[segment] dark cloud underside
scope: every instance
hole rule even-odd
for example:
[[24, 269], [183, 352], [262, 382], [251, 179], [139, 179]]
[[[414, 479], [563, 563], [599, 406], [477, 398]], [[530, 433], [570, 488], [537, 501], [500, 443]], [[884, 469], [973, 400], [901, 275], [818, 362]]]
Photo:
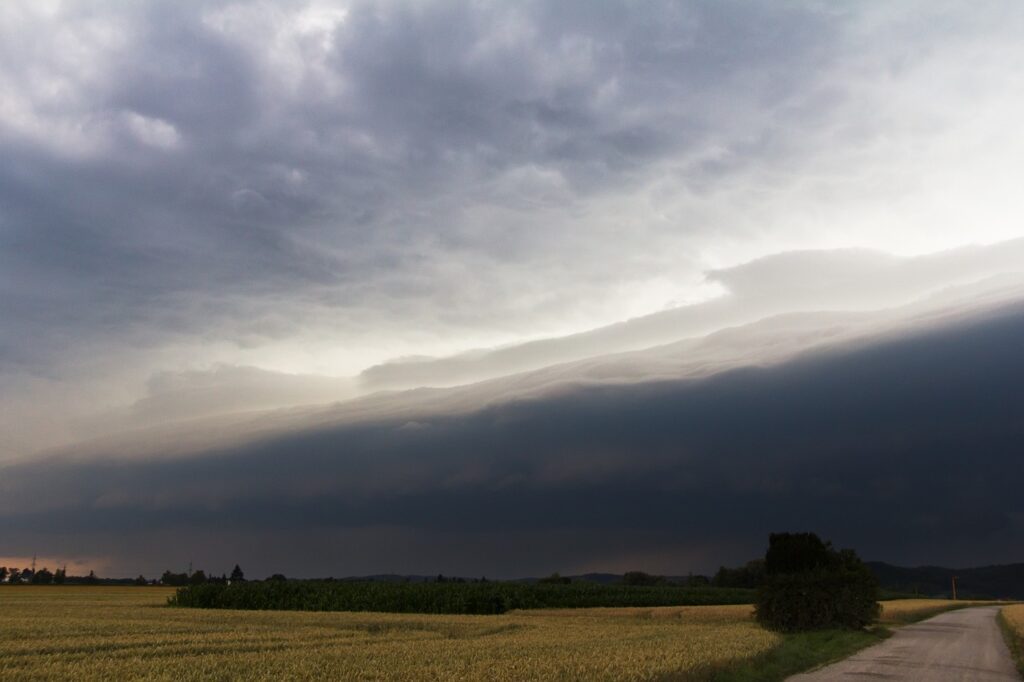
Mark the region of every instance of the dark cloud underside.
[[[510, 403], [457, 417], [438, 417], [426, 423], [380, 422], [294, 434], [196, 458], [147, 461], [33, 463], [9, 467], [3, 473], [2, 553], [28, 552], [27, 537], [48, 545], [73, 533], [92, 538], [124, 566], [144, 559], [127, 554], [149, 535], [170, 541], [167, 548], [146, 545], [145, 561], [173, 561], [181, 550], [226, 562], [225, 546], [260, 568], [340, 574], [372, 570], [430, 571], [441, 565], [496, 576], [563, 568], [636, 565], [666, 571], [702, 570], [757, 554], [768, 531], [809, 527], [870, 556], [911, 563], [969, 564], [976, 561], [1021, 561], [1024, 520], [1019, 484], [1024, 478], [1020, 447], [1024, 433], [1024, 310], [1017, 306], [965, 325], [854, 349], [817, 354], [773, 368], [749, 368], [698, 381], [581, 389], [550, 399]], [[212, 528], [226, 544], [211, 541]]]

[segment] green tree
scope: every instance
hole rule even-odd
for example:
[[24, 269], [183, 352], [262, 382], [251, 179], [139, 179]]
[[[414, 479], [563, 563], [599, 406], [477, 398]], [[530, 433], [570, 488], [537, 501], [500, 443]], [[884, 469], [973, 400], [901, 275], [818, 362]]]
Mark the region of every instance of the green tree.
[[629, 571], [624, 574], [622, 583], [626, 585], [643, 586], [650, 586], [663, 584], [666, 582], [664, 576], [656, 576], [648, 574], [642, 571]]
[[777, 574], [796, 573], [829, 568], [834, 564], [836, 557], [830, 542], [823, 542], [815, 533], [780, 533], [770, 535], [769, 546], [765, 558], [765, 572], [771, 575]]
[[789, 632], [835, 628], [861, 629], [876, 620], [880, 612], [877, 580], [852, 549], [838, 551], [812, 533], [782, 533], [771, 535], [765, 561], [765, 580], [759, 588], [755, 610], [758, 621], [770, 629]]
[[32, 584], [52, 584], [53, 580], [53, 573], [49, 571], [45, 566], [34, 573], [32, 577]]
[[161, 576], [160, 583], [164, 585], [173, 586], [183, 586], [188, 584], [189, 576], [185, 573], [173, 573], [168, 570]]
[[747, 562], [744, 566], [732, 569], [721, 566], [713, 578], [714, 585], [718, 587], [756, 588], [765, 580], [765, 560], [758, 559]]
[[236, 564], [231, 572], [229, 580], [233, 583], [236, 582], [245, 582], [244, 574], [242, 570], [238, 564]]

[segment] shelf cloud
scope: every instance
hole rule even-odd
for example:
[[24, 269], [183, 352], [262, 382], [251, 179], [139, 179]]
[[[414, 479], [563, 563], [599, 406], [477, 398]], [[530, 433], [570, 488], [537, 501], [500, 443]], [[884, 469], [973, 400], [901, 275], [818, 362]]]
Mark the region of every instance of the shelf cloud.
[[[995, 561], [1013, 560], [1021, 532], [1019, 435], [1024, 311], [1017, 302], [917, 332], [822, 349], [779, 364], [734, 369], [698, 379], [579, 385], [539, 397], [500, 402], [461, 412], [422, 410], [417, 421], [402, 413], [352, 421], [322, 414], [317, 422], [232, 442], [213, 441], [184, 454], [130, 451], [115, 455], [108, 445], [85, 457], [81, 451], [6, 467], [0, 487], [4, 536], [17, 544], [30, 537], [46, 551], [68, 542], [82, 552], [94, 545], [115, 558], [114, 564], [172, 562], [181, 550], [227, 562], [229, 551], [268, 571], [370, 573], [384, 555], [399, 572], [451, 571], [451, 567], [494, 576], [542, 572], [558, 565], [577, 570], [599, 567], [711, 570], [711, 561], [749, 559], [770, 530], [811, 525], [866, 554], [907, 562], [961, 563], [981, 554]], [[290, 553], [296, 538], [315, 536], [332, 549]], [[214, 530], [236, 539], [225, 546], [211, 538]], [[405, 552], [391, 545], [415, 537]], [[151, 532], [165, 544], [148, 543]]]
[[[908, 483], [914, 470], [946, 500], [865, 549], [929, 561], [923, 538], [941, 522], [956, 530], [941, 561], [991, 549], [1019, 532], [1019, 511], [999, 512], [1016, 366], [1010, 348], [1024, 277], [1024, 207], [1018, 185], [1024, 111], [1024, 8], [1007, 3], [688, 2], [278, 2], [13, 2], [0, 5], [0, 479], [0, 556], [58, 555], [65, 540], [116, 570], [133, 571], [129, 555], [171, 561], [161, 548], [194, 539], [197, 557], [267, 545], [291, 571], [320, 527], [338, 540], [316, 571], [419, 569], [445, 560], [494, 573], [502, 555], [509, 573], [654, 563], [705, 567], [714, 556], [746, 558], [761, 528], [732, 533], [757, 500], [778, 512], [762, 524], [791, 524], [808, 512], [857, 543], [884, 520], [888, 501], [857, 526], [812, 490], [811, 473], [834, 500], [925, 498]], [[992, 457], [990, 468], [955, 476], [954, 453], [969, 447]], [[865, 462], [897, 467], [890, 488], [857, 467]], [[977, 503], [977, 512], [953, 518], [952, 501]], [[533, 543], [543, 549], [532, 563], [512, 550]], [[241, 544], [229, 547], [217, 539], [222, 526]], [[833, 389], [848, 374], [850, 394]]]

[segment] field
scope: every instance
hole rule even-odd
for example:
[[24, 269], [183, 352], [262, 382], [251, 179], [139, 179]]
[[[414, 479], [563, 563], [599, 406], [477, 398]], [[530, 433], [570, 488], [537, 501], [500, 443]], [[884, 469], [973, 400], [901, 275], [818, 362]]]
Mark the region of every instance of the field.
[[758, 627], [750, 618], [750, 606], [682, 607], [515, 612], [494, 616], [242, 611], [167, 608], [164, 604], [173, 590], [158, 588], [65, 587], [0, 587], [0, 679], [164, 679], [169, 680], [314, 678], [378, 680], [576, 680], [652, 679], [699, 670], [762, 654], [778, 644], [781, 638]]
[[896, 626], [919, 621], [949, 610], [975, 605], [988, 604], [994, 602], [981, 601], [936, 599], [902, 599], [882, 602], [882, 613], [879, 620], [882, 625]]
[[325, 581], [266, 582], [210, 583], [181, 588], [172, 598], [173, 605], [186, 607], [269, 610], [334, 611], [361, 611], [442, 614], [498, 614], [521, 609], [606, 607], [638, 607], [749, 604], [755, 599], [755, 590], [737, 588], [687, 587], [668, 585], [644, 586], [610, 585], [582, 582], [567, 584], [531, 584], [507, 582], [443, 583], [404, 583]]
[[1024, 674], [1024, 604], [1016, 604], [1003, 607], [1000, 614], [1000, 623], [1006, 636], [1007, 643], [1022, 674]]
[[[756, 626], [747, 605], [516, 611], [492, 616], [324, 612], [253, 611], [171, 608], [164, 605], [173, 588], [0, 586], [0, 680], [51, 680], [150, 679], [171, 680], [320, 678], [374, 680], [704, 680], [712, 670], [731, 680], [776, 679], [819, 662], [840, 657], [877, 640], [877, 634], [830, 631], [783, 637]], [[894, 623], [948, 606], [950, 602], [931, 600], [885, 602], [886, 616]]]

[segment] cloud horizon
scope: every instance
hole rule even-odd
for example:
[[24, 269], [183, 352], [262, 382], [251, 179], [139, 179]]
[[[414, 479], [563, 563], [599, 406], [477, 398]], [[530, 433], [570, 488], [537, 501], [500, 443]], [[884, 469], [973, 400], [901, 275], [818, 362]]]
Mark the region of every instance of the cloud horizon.
[[103, 547], [113, 566], [173, 565], [182, 551], [213, 566], [232, 552], [256, 569], [300, 575], [449, 572], [507, 577], [565, 571], [649, 569], [681, 575], [751, 558], [769, 532], [812, 524], [816, 530], [871, 557], [913, 563], [1019, 562], [1022, 509], [1012, 482], [1022, 473], [1013, 448], [1019, 433], [1020, 342], [1024, 339], [1024, 311], [1019, 300], [922, 330], [822, 348], [770, 366], [749, 365], [694, 379], [584, 384], [538, 397], [502, 401], [463, 412], [442, 410], [415, 422], [400, 414], [353, 421], [327, 419], [236, 443], [215, 441], [189, 454], [77, 452], [4, 467], [0, 514], [9, 553], [31, 538], [52, 554], [56, 545]]
[[[869, 531], [893, 525], [878, 512], [846, 527], [794, 467], [815, 470], [808, 442], [825, 451], [821, 483], [839, 500], [891, 500], [918, 465], [936, 490], [979, 508], [958, 521], [940, 504], [931, 520], [900, 521], [910, 557], [932, 556], [919, 530], [938, 548], [937, 519], [982, 530], [948, 552], [1012, 558], [996, 541], [1019, 541], [1019, 513], [994, 473], [1015, 474], [1003, 454], [1015, 428], [1015, 307], [1024, 297], [1024, 206], [1016, 177], [1024, 149], [1024, 7], [1008, 3], [867, 3], [656, 0], [648, 3], [528, 0], [517, 5], [386, 0], [210, 0], [196, 3], [14, 0], [0, 4], [0, 387], [0, 555], [60, 555], [62, 543], [127, 568], [131, 553], [155, 562], [181, 561], [159, 549], [194, 540], [194, 552], [228, 553], [288, 563], [317, 544], [300, 522], [322, 523], [339, 543], [330, 565], [380, 569], [452, 563], [507, 576], [546, 569], [506, 548], [538, 546], [552, 568], [705, 566], [713, 557], [744, 559], [753, 541], [726, 511], [720, 541], [663, 523], [686, 470], [748, 511], [758, 499], [779, 509], [778, 523], [797, 523], [797, 508], [832, 525], [837, 538], [899, 555], [897, 540], [871, 544]], [[958, 489], [953, 442], [967, 449], [973, 437], [991, 464]], [[855, 472], [859, 461], [900, 464], [890, 485]], [[745, 455], [739, 441], [763, 432], [772, 454], [763, 462]], [[700, 518], [715, 506], [698, 491], [676, 511]], [[846, 372], [855, 390], [849, 397], [822, 387]], [[574, 508], [612, 524], [612, 544]], [[847, 399], [857, 430], [826, 407]], [[816, 411], [835, 428], [798, 419], [798, 409]], [[792, 435], [767, 428], [772, 413], [791, 423]], [[342, 547], [372, 547], [362, 564]], [[743, 428], [718, 428], [737, 409]], [[847, 477], [858, 491], [835, 490], [835, 477]], [[929, 449], [947, 471], [929, 473]], [[754, 494], [757, 481], [781, 486]], [[981, 348], [1001, 358], [1003, 374]]]

